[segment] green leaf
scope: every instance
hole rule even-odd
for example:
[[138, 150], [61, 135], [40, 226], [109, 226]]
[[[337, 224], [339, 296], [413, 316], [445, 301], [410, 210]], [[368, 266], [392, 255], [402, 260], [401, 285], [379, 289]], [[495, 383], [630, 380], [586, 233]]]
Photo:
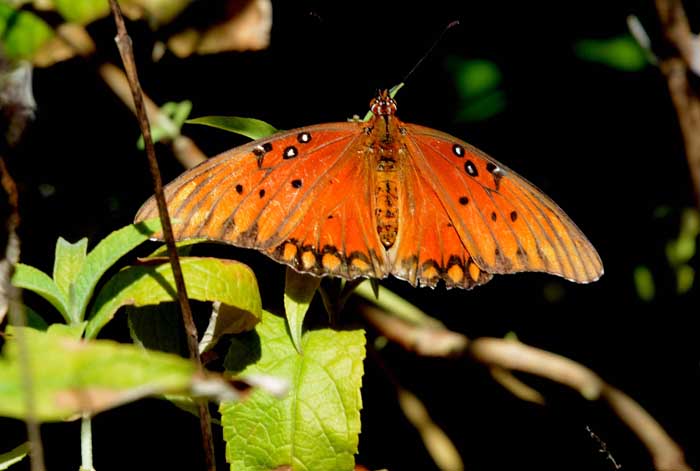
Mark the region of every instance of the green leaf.
[[354, 293], [383, 309], [383, 310], [411, 323], [419, 325], [427, 325], [437, 327], [445, 327], [441, 322], [429, 316], [419, 308], [388, 289], [380, 285], [376, 294], [372, 286], [371, 280], [367, 280], [356, 287]]
[[208, 326], [203, 334], [199, 344], [200, 352], [204, 352], [212, 349], [223, 335], [240, 333], [253, 329], [259, 321], [259, 317], [254, 316], [233, 306], [219, 302], [214, 302], [212, 308]]
[[30, 12], [17, 10], [10, 6], [5, 2], [0, 2], [0, 42], [3, 46], [3, 52], [10, 60], [31, 59], [44, 43], [53, 37], [54, 33], [50, 26], [37, 16]]
[[53, 274], [53, 278], [56, 285], [61, 291], [66, 299], [70, 299], [71, 287], [75, 281], [82, 267], [86, 257], [88, 238], [84, 238], [73, 244], [71, 244], [61, 237], [59, 237], [56, 246]]
[[73, 321], [69, 314], [67, 304], [67, 300], [50, 277], [36, 268], [20, 263], [15, 266], [15, 271], [12, 280], [12, 284], [17, 287], [30, 290], [41, 296], [52, 304], [69, 324]]
[[112, 233], [105, 238], [87, 255], [81, 271], [75, 281], [73, 288], [73, 296], [69, 307], [72, 319], [82, 321], [85, 317], [86, 309], [97, 283], [102, 275], [124, 255], [148, 239], [152, 234], [160, 229], [160, 222], [157, 218], [136, 224], [129, 225]]
[[28, 454], [29, 450], [29, 442], [25, 442], [8, 452], [0, 454], [0, 471], [8, 469], [12, 465], [20, 461]]
[[[211, 258], [184, 257], [180, 259], [188, 296], [192, 299], [204, 301], [221, 301], [259, 319], [261, 315], [262, 305], [255, 275], [246, 265], [230, 260]], [[151, 265], [133, 266], [124, 269], [107, 282], [98, 295], [94, 304], [86, 332], [86, 338], [94, 338], [102, 327], [112, 318], [120, 307], [127, 305], [141, 306], [152, 305], [176, 300], [177, 296], [170, 263], [162, 263], [156, 266]]]
[[20, 462], [29, 452], [29, 442], [25, 442], [20, 445], [14, 448], [6, 453], [0, 454], [0, 471], [7, 469], [14, 464]]
[[647, 302], [652, 300], [655, 295], [655, 287], [652, 274], [648, 267], [641, 265], [634, 269], [634, 282], [639, 298]]
[[505, 93], [500, 90], [496, 90], [471, 99], [469, 101], [463, 102], [456, 115], [457, 120], [465, 122], [472, 122], [485, 120], [503, 111], [506, 105], [506, 100]]
[[[151, 130], [153, 144], [164, 139], [169, 140], [173, 140], [181, 134], [181, 128], [191, 111], [192, 106], [192, 102], [188, 100], [184, 100], [181, 102], [167, 102], [161, 107], [159, 115], [153, 120]], [[143, 136], [140, 136], [137, 142], [137, 148], [141, 150], [145, 148]]]
[[277, 399], [264, 391], [255, 390], [246, 401], [234, 404], [223, 403], [220, 408], [227, 447], [227, 457], [232, 469], [239, 471], [269, 469], [316, 470], [352, 471], [360, 433], [361, 385], [365, 342], [364, 331], [336, 331], [328, 329], [306, 331], [302, 339], [304, 355], [298, 354], [288, 334], [284, 320], [264, 311], [262, 321], [254, 331], [240, 336], [240, 342], [232, 344], [225, 361], [226, 368], [238, 371], [244, 358], [247, 362], [258, 359], [239, 372], [244, 375], [263, 374], [275, 376], [289, 381], [291, 389], [285, 398]]
[[279, 131], [275, 128], [266, 122], [257, 119], [233, 116], [204, 116], [187, 120], [185, 123], [206, 125], [242, 135], [255, 140], [260, 138], [267, 137]]
[[475, 59], [467, 60], [456, 57], [452, 57], [447, 60], [447, 67], [454, 74], [456, 87], [460, 97], [464, 100], [471, 100], [478, 97], [495, 91], [500, 85], [502, 81], [502, 74], [499, 68], [494, 62], [481, 59]]
[[47, 332], [54, 335], [58, 335], [71, 338], [77, 340], [81, 339], [84, 331], [88, 321], [84, 321], [79, 323], [70, 325], [57, 323], [53, 324], [47, 328]]
[[627, 71], [639, 71], [649, 64], [644, 51], [629, 33], [615, 37], [606, 39], [584, 39], [577, 41], [574, 45], [574, 52], [580, 58], [592, 62], [599, 63], [618, 70]]
[[321, 279], [311, 275], [301, 274], [288, 266], [286, 273], [284, 299], [285, 312], [292, 340], [298, 352], [302, 354], [302, 330], [304, 317], [317, 290]]
[[677, 294], [684, 294], [688, 292], [692, 288], [694, 281], [695, 274], [695, 270], [690, 266], [686, 264], [682, 264], [676, 269], [677, 289]]
[[110, 8], [107, 0], [52, 0], [57, 11], [69, 22], [73, 22], [82, 24], [86, 24], [103, 17], [110, 13]]
[[111, 341], [82, 341], [56, 334], [40, 332], [29, 328], [11, 328], [0, 361], [0, 415], [21, 419], [25, 418], [25, 394], [20, 372], [21, 366], [18, 356], [17, 334], [22, 334], [27, 348], [35, 400], [34, 406], [36, 418], [41, 422], [64, 420], [85, 412], [92, 414], [149, 395], [167, 393], [183, 393], [189, 391], [195, 379], [196, 369], [193, 363], [178, 356], [157, 352], [147, 351], [138, 346], [121, 344]]
[[137, 344], [149, 349], [178, 354], [183, 357], [188, 355], [186, 340], [183, 335], [181, 311], [176, 303], [163, 303], [157, 305], [137, 307], [127, 306], [125, 310], [128, 316], [129, 328], [132, 340]]

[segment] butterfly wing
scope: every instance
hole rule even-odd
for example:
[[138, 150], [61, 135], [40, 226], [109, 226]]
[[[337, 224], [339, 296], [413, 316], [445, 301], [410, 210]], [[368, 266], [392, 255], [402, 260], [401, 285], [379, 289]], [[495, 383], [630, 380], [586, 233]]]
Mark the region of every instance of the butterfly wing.
[[[602, 263], [595, 249], [578, 228], [554, 202], [532, 184], [495, 160], [468, 144], [449, 135], [426, 127], [410, 124], [402, 124], [406, 128], [405, 143], [418, 176], [408, 178], [413, 188], [425, 186], [422, 197], [434, 199], [432, 204], [441, 215], [431, 216], [424, 211], [417, 213], [427, 219], [433, 218], [444, 227], [451, 224], [458, 237], [461, 247], [453, 237], [438, 250], [436, 245], [433, 251], [435, 258], [462, 252], [469, 255], [479, 268], [487, 273], [500, 274], [527, 271], [541, 271], [561, 276], [575, 282], [585, 283], [597, 280], [603, 273]], [[403, 236], [401, 243], [406, 245], [411, 237]], [[410, 250], [403, 248], [399, 252], [405, 254]]]
[[[258, 249], [274, 259], [287, 264], [300, 271], [319, 275], [332, 274], [350, 279], [362, 276], [386, 277], [391, 271], [371, 218], [370, 169], [366, 158], [362, 154], [364, 133], [361, 123], [350, 122], [319, 125], [283, 132], [225, 152], [186, 172], [165, 187], [165, 194], [176, 239], [201, 238], [226, 242], [237, 246]], [[136, 215], [137, 222], [157, 215], [156, 199], [150, 198]]]

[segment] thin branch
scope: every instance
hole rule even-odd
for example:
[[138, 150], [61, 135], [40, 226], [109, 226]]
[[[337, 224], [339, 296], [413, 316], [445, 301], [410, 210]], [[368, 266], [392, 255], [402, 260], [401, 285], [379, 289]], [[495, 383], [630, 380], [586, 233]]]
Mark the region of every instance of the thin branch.
[[[8, 234], [5, 258], [2, 262], [3, 280], [2, 292], [10, 320], [13, 325], [22, 327], [26, 325], [26, 319], [25, 312], [19, 299], [19, 289], [10, 284], [15, 265], [19, 262], [20, 250], [20, 243], [17, 231], [20, 222], [18, 193], [16, 185], [6, 166], [4, 159], [0, 155], [0, 183], [7, 194], [10, 211], [10, 215], [7, 222], [7, 230]], [[24, 397], [26, 416], [25, 420], [30, 447], [29, 453], [32, 471], [42, 471], [46, 469], [44, 459], [42, 442], [38, 423], [36, 419], [36, 397], [32, 377], [32, 368], [27, 344], [22, 329], [17, 329], [16, 338], [18, 344], [22, 386], [25, 393]]]
[[[665, 431], [661, 425], [634, 400], [621, 391], [608, 384], [590, 369], [565, 357], [514, 341], [496, 338], [482, 338], [471, 340], [461, 334], [430, 325], [416, 325], [391, 315], [381, 309], [363, 304], [359, 307], [362, 314], [381, 334], [405, 348], [422, 355], [452, 357], [466, 355], [487, 366], [507, 371], [519, 371], [539, 376], [565, 385], [577, 391], [588, 400], [605, 400], [618, 417], [634, 432], [647, 449], [658, 471], [693, 471], [685, 461], [682, 450]], [[513, 391], [519, 398], [522, 391], [517, 388]], [[509, 382], [500, 382], [510, 389]]]
[[696, 205], [700, 208], [700, 96], [689, 80], [689, 76], [694, 71], [697, 75], [700, 65], [697, 58], [700, 54], [695, 52], [694, 38], [689, 26], [681, 0], [655, 0], [656, 7], [663, 33], [666, 49], [671, 51], [659, 59], [659, 67], [666, 79], [670, 95], [678, 117], [680, 129], [683, 137], [686, 155], [696, 198]]
[[[158, 206], [163, 232], [171, 263], [179, 301], [183, 316], [189, 353], [200, 371], [203, 371], [198, 346], [198, 337], [191, 310], [177, 252], [170, 219], [163, 191], [163, 187], [150, 131], [150, 126], [145, 108], [132, 48], [131, 38], [128, 36], [120, 8], [116, 0], [110, 0], [110, 4], [114, 17], [117, 29], [117, 35], [115, 39], [124, 65], [131, 89], [139, 123], [144, 140], [150, 170], [153, 180], [156, 199]], [[211, 419], [206, 401], [198, 401], [200, 425], [207, 469], [212, 471], [216, 468], [211, 427]]]

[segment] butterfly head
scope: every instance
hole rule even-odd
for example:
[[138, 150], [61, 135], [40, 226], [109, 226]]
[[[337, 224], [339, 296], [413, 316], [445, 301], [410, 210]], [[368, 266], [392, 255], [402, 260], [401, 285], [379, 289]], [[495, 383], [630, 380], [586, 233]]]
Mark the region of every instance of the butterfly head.
[[370, 103], [370, 109], [372, 113], [376, 116], [384, 116], [393, 115], [396, 113], [397, 107], [396, 101], [390, 96], [387, 90], [382, 90]]

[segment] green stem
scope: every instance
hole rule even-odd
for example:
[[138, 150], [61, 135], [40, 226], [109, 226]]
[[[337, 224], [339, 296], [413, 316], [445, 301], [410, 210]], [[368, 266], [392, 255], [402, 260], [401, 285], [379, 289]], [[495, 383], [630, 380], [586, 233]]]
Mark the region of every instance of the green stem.
[[93, 466], [92, 443], [92, 431], [91, 416], [87, 415], [84, 415], [81, 420], [81, 462], [80, 471], [95, 471]]

